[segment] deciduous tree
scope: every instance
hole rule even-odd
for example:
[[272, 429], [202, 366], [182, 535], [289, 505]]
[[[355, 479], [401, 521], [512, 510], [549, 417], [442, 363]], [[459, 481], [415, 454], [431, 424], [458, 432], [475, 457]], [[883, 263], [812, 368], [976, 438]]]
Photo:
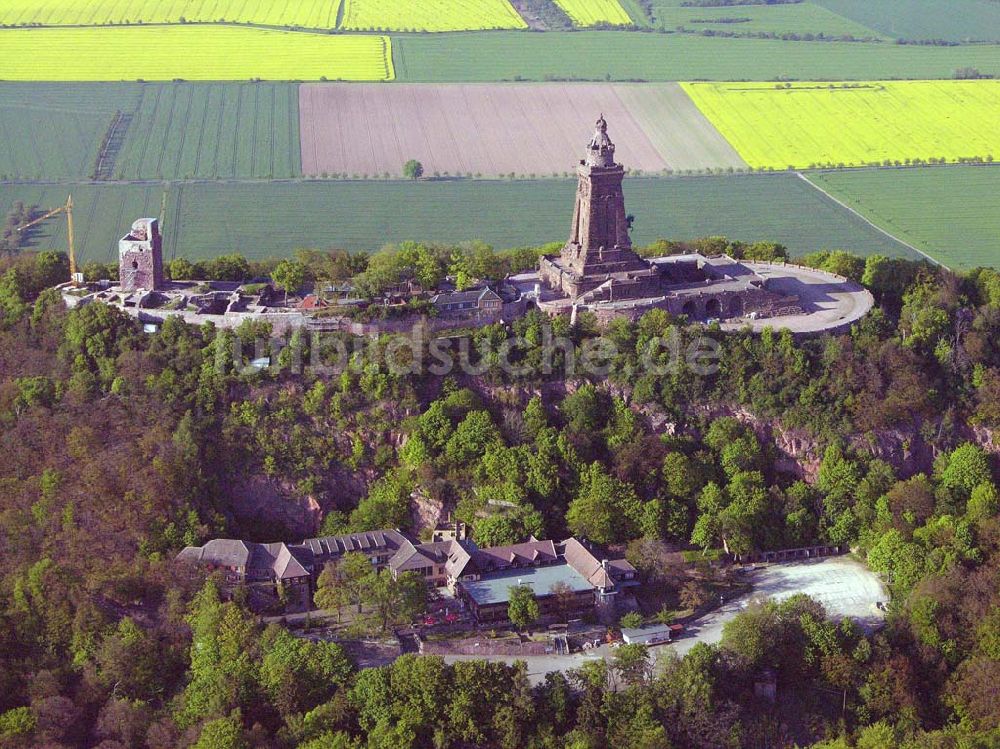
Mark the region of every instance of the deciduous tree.
[[512, 624], [519, 629], [525, 629], [538, 620], [540, 613], [538, 603], [530, 586], [522, 585], [510, 586], [509, 593], [508, 616]]

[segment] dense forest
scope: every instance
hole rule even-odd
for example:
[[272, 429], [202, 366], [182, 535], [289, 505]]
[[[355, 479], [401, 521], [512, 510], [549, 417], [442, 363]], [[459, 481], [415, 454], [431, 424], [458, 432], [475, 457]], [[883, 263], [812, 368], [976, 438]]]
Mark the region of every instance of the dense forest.
[[[68, 311], [51, 286], [69, 275], [64, 256], [17, 254], [0, 262], [0, 747], [292, 748], [389, 747], [854, 747], [970, 748], [1000, 746], [1000, 513], [996, 436], [1000, 427], [1000, 274], [989, 269], [962, 275], [902, 260], [824, 252], [800, 260], [864, 282], [879, 307], [848, 334], [799, 340], [786, 333], [724, 334], [655, 312], [601, 329], [584, 313], [575, 325], [536, 314], [451, 337], [446, 345], [468, 365], [444, 376], [432, 373], [430, 343], [400, 348], [390, 336], [358, 346], [344, 334], [291, 334], [270, 368], [254, 369], [232, 354], [271, 336], [266, 326], [248, 324], [232, 332], [168, 321], [154, 336], [118, 310], [95, 304]], [[264, 484], [290, 505], [309, 497], [321, 508], [323, 533], [393, 527], [423, 532], [411, 495], [468, 522], [481, 545], [577, 534], [624, 548], [645, 576], [657, 577], [654, 546], [736, 554], [820, 542], [848, 545], [882, 576], [893, 593], [886, 627], [869, 638], [849, 622], [831, 624], [819, 604], [804, 597], [753, 606], [727, 627], [722, 643], [652, 665], [641, 645], [532, 688], [522, 667], [404, 656], [385, 668], [358, 670], [339, 645], [302, 639], [275, 625], [264, 626], [214, 581], [172, 562], [179, 548], [221, 535], [270, 541], [300, 538], [293, 514], [260, 520], [241, 511], [241, 490]], [[377, 290], [414, 264], [428, 276], [498, 274], [529, 265], [538, 249], [503, 254], [484, 247], [436, 248], [409, 245], [365, 258], [313, 252], [298, 257], [312, 281], [357, 277]], [[672, 353], [707, 335], [716, 342], [719, 366], [707, 375]], [[190, 278], [221, 271], [248, 282], [268, 271], [231, 257], [209, 267], [176, 269]], [[697, 248], [782, 258], [783, 247], [709, 241]], [[777, 674], [777, 702], [755, 698], [754, 681], [765, 668]], [[504, 341], [517, 338], [516, 371], [492, 365]], [[544, 343], [554, 337], [573, 342], [552, 355]], [[342, 372], [333, 366], [344, 349], [354, 351]]]

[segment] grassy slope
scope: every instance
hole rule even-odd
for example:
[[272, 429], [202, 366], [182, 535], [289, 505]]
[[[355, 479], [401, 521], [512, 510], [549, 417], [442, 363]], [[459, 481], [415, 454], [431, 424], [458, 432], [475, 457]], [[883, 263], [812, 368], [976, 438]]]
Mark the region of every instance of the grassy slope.
[[968, 166], [926, 169], [831, 172], [808, 175], [811, 180], [880, 226], [932, 255], [950, 267], [965, 268], [990, 265], [1000, 268], [1000, 214], [996, 209], [996, 197], [1000, 192], [1000, 167], [979, 167]]
[[993, 0], [812, 0], [832, 11], [891, 36], [906, 39], [943, 39], [951, 41], [980, 40], [1000, 41], [1000, 5]]
[[700, 109], [752, 167], [805, 168], [815, 164], [858, 166], [892, 160], [942, 158], [951, 162], [964, 158], [1000, 154], [1000, 81], [910, 81], [865, 83], [852, 87], [799, 84], [779, 89], [773, 84], [683, 84]]
[[[205, 257], [236, 250], [256, 258], [284, 254], [301, 247], [367, 249], [406, 239], [454, 242], [480, 238], [501, 248], [560, 240], [568, 233], [575, 182], [562, 180], [529, 182], [333, 183], [188, 184], [170, 186], [165, 224], [167, 256]], [[750, 240], [772, 239], [789, 245], [796, 253], [837, 246], [861, 252], [907, 254], [908, 250], [879, 234], [793, 175], [772, 175], [628, 180], [626, 189], [629, 211], [637, 216], [634, 239], [643, 244], [662, 237], [685, 239], [717, 233]], [[133, 219], [143, 214], [159, 215], [162, 190], [159, 186], [91, 186], [74, 188], [78, 219], [78, 244], [83, 260], [109, 260], [113, 255], [116, 239]], [[0, 186], [0, 211], [17, 200], [51, 206], [65, 199], [65, 187]], [[64, 247], [63, 223], [51, 221], [33, 244], [37, 247]]]
[[997, 47], [987, 45], [963, 47], [904, 46], [886, 43], [786, 42], [775, 40], [710, 38], [692, 35], [596, 31], [540, 34], [513, 32], [394, 36], [393, 45], [397, 79], [407, 81], [446, 82], [512, 80], [518, 77], [537, 81], [553, 75], [560, 78], [670, 81], [679, 80], [774, 80], [780, 78], [803, 80], [858, 80], [902, 78], [921, 79], [951, 78], [957, 68], [971, 66], [1000, 77], [1000, 55]]
[[647, 14], [642, 4], [637, 0], [618, 0], [621, 6], [631, 18], [634, 25], [641, 27], [649, 27], [651, 24], [651, 20]]

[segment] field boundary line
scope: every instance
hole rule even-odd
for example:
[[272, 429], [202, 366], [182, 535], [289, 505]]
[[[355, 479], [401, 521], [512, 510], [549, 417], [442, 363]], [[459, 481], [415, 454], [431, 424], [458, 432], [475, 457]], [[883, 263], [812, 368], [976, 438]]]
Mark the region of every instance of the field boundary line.
[[858, 218], [873, 229], [896, 242], [912, 250], [929, 261], [933, 264], [946, 269], [952, 270], [946, 265], [926, 252], [903, 240], [879, 226], [871, 220], [811, 180], [800, 172], [796, 171], [795, 175], [826, 197]]

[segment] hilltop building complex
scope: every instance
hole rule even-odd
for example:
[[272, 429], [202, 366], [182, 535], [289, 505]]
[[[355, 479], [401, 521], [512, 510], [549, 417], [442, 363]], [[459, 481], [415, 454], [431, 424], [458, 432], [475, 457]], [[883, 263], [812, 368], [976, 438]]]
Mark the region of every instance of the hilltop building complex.
[[591, 543], [573, 537], [560, 542], [533, 539], [521, 544], [481, 549], [472, 541], [458, 536], [422, 543], [395, 529], [307, 539], [297, 543], [264, 544], [218, 538], [198, 547], [186, 547], [178, 556], [178, 560], [221, 571], [230, 583], [263, 587], [271, 594], [279, 584], [288, 595], [290, 608], [308, 609], [315, 583], [325, 565], [337, 563], [347, 552], [363, 553], [376, 570], [386, 570], [394, 576], [407, 572], [417, 573], [429, 586], [444, 588], [465, 603], [478, 622], [505, 621], [510, 587], [523, 584], [531, 587], [544, 613], [562, 604], [581, 614], [596, 608], [613, 610], [618, 593], [638, 583], [635, 567], [623, 558], [608, 559]]
[[[243, 285], [238, 282], [165, 280], [162, 261], [163, 241], [158, 219], [137, 219], [128, 235], [119, 241], [119, 277], [82, 288], [63, 287], [63, 297], [69, 306], [97, 302], [118, 306], [153, 328], [169, 317], [179, 317], [192, 324], [210, 323], [231, 329], [250, 319], [269, 323], [276, 335], [300, 328], [368, 335], [408, 331], [419, 321], [432, 330], [472, 327], [515, 319], [535, 307], [553, 316], [591, 312], [604, 324], [616, 317], [636, 318], [656, 307], [692, 321], [719, 322], [724, 329], [787, 327], [798, 334], [846, 329], [869, 311], [875, 302], [867, 291], [843, 278], [819, 271], [776, 263], [740, 261], [724, 255], [709, 257], [697, 254], [646, 259], [634, 251], [630, 237], [631, 217], [627, 214], [623, 186], [626, 168], [615, 160], [615, 146], [602, 115], [577, 169], [577, 187], [569, 238], [559, 254], [541, 258], [537, 270], [459, 291], [446, 282], [440, 289], [425, 289], [411, 280], [375, 299], [351, 299], [351, 305], [327, 301], [315, 290], [301, 299], [276, 293], [272, 285], [262, 283]], [[358, 319], [365, 305], [391, 308], [403, 314], [370, 316], [367, 322]], [[430, 315], [406, 312], [411, 301], [425, 302]]]

